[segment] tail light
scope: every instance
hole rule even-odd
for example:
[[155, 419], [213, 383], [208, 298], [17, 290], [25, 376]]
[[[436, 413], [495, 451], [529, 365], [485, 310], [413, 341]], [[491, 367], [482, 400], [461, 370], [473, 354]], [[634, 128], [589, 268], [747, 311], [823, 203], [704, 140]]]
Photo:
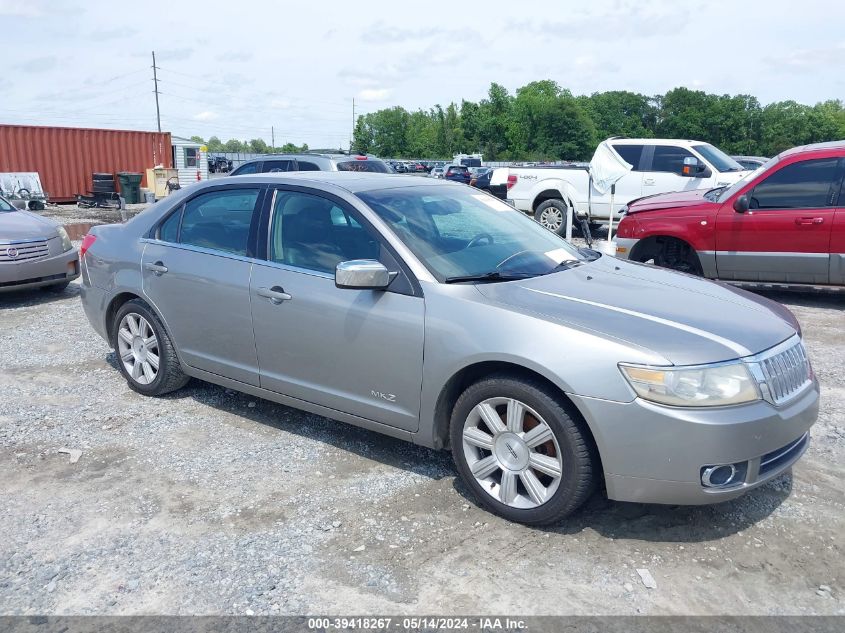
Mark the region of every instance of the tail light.
[[367, 160], [367, 156], [363, 155], [356, 155], [355, 158], [355, 160], [360, 160], [364, 161]]
[[511, 189], [516, 185], [518, 178], [519, 177], [515, 174], [511, 174], [513, 175], [508, 175], [506, 187], [507, 191]]
[[81, 259], [86, 253], [96, 240], [96, 236], [90, 234], [86, 234], [83, 239], [79, 251], [79, 255]]

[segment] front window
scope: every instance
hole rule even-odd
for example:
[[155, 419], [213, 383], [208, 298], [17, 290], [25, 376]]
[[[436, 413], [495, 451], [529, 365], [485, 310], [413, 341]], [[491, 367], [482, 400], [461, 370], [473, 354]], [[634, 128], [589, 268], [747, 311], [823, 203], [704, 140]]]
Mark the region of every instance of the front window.
[[337, 162], [337, 167], [338, 171], [369, 172], [378, 173], [391, 173], [391, 170], [383, 163], [379, 160], [361, 160], [355, 159], [350, 161]]
[[838, 171], [838, 158], [808, 160], [794, 163], [786, 166], [770, 175], [755, 186], [749, 195], [750, 209], [807, 209], [827, 207], [831, 203], [829, 199], [831, 188]]
[[651, 171], [656, 172], [665, 172], [677, 174], [681, 173], [685, 158], [694, 157], [692, 153], [682, 147], [657, 145], [655, 147]]
[[698, 153], [719, 172], [732, 172], [745, 170], [745, 168], [732, 158], [717, 148], [709, 144], [694, 145], [693, 148]]
[[3, 198], [0, 196], [0, 212], [9, 212], [14, 211], [17, 209]]
[[346, 210], [331, 200], [314, 195], [300, 192], [277, 191], [275, 199], [270, 240], [269, 257], [270, 261], [319, 272], [333, 274], [339, 262], [360, 259], [379, 259], [381, 243]]
[[506, 204], [486, 194], [461, 187], [423, 185], [419, 186], [361, 192], [357, 195], [380, 216], [440, 282], [473, 281], [472, 277], [484, 277], [491, 281], [533, 276], [550, 273], [566, 264], [576, 264], [582, 261], [578, 251], [564, 240]]

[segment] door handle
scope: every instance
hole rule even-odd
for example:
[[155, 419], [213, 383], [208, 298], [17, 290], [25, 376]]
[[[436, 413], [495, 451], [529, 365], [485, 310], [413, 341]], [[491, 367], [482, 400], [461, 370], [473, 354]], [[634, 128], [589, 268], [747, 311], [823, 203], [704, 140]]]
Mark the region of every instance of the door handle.
[[653, 185], [655, 184], [655, 180], [652, 178], [645, 178], [643, 182], [644, 185]]
[[817, 217], [813, 218], [807, 217], [801, 217], [799, 218], [795, 218], [795, 225], [820, 225], [824, 223], [824, 217]]
[[155, 275], [160, 276], [165, 273], [168, 272], [168, 268], [160, 261], [157, 262], [145, 264], [145, 269], [154, 273]]
[[277, 305], [282, 303], [284, 301], [291, 300], [292, 296], [284, 291], [283, 287], [277, 286], [273, 286], [272, 288], [260, 287], [257, 291], [258, 296], [268, 298], [270, 302]]

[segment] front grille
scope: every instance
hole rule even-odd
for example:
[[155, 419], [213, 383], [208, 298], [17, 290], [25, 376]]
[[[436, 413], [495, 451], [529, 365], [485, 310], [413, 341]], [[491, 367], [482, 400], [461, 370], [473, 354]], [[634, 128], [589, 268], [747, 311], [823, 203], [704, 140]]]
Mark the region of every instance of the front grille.
[[784, 349], [780, 348], [770, 353], [760, 355], [756, 362], [759, 372], [758, 379], [765, 399], [776, 405], [780, 405], [790, 400], [802, 392], [812, 382], [812, 370], [802, 342], [800, 340]]
[[47, 256], [49, 252], [48, 242], [45, 240], [5, 244], [0, 244], [0, 262], [19, 262], [31, 260]]
[[806, 433], [790, 444], [764, 455], [761, 459], [759, 471], [759, 476], [763, 476], [780, 468], [780, 467], [793, 461], [800, 455], [807, 446], [809, 442], [809, 433]]

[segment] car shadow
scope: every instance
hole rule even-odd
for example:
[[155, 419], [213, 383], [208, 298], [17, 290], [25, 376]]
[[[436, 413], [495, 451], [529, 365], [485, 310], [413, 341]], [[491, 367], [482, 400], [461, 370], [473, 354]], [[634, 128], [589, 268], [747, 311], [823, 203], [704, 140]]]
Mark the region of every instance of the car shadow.
[[0, 310], [37, 306], [49, 303], [54, 303], [60, 301], [68, 301], [76, 299], [80, 296], [81, 286], [77, 283], [70, 283], [67, 288], [60, 292], [56, 292], [43, 288], [38, 288], [23, 290], [11, 291], [0, 293]]
[[[245, 420], [318, 441], [371, 460], [435, 480], [441, 479], [455, 474], [449, 454], [419, 446], [411, 443], [256, 397], [193, 378], [184, 388], [160, 397], [164, 401], [191, 398], [197, 402], [212, 408], [239, 416]], [[112, 350], [106, 357], [106, 362], [119, 372], [118, 359]]]
[[[747, 529], [771, 515], [789, 496], [793, 481], [790, 471], [736, 499], [715, 504], [694, 506], [647, 504], [612, 501], [606, 498], [604, 489], [599, 489], [590, 497], [582, 508], [556, 525], [531, 528], [549, 534], [574, 535], [590, 529], [609, 539], [650, 542], [691, 543], [715, 541]], [[460, 479], [454, 478], [454, 489], [469, 502], [478, 505], [472, 493]]]
[[[717, 540], [746, 529], [769, 516], [789, 496], [792, 486], [792, 473], [787, 473], [737, 499], [709, 506], [676, 506], [617, 502], [606, 499], [602, 490], [597, 491], [581, 509], [557, 525], [535, 529], [552, 534], [571, 535], [590, 529], [608, 538], [656, 542], [694, 543]], [[245, 420], [312, 439], [370, 460], [434, 480], [453, 477], [453, 489], [471, 505], [481, 507], [466, 485], [458, 478], [449, 452], [430, 449], [374, 432], [194, 379], [181, 390], [161, 397], [164, 401], [190, 398], [209, 407], [239, 416]], [[117, 370], [117, 357], [112, 351], [105, 359]]]
[[832, 309], [841, 311], [845, 311], [845, 292], [813, 292], [796, 290], [792, 291], [774, 290], [754, 289], [748, 288], [753, 292], [772, 300], [790, 306], [798, 306], [812, 308], [817, 308]]

